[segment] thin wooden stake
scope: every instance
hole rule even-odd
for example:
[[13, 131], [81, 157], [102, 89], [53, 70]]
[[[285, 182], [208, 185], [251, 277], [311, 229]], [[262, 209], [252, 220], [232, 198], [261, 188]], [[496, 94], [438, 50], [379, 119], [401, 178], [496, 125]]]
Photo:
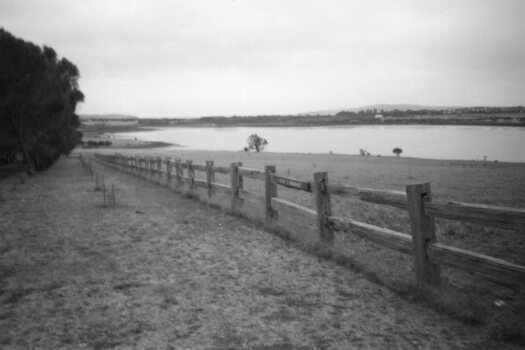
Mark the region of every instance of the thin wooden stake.
[[116, 185], [112, 184], [112, 206], [115, 207], [116, 205], [115, 190], [115, 186]]
[[106, 207], [106, 188], [104, 183], [102, 187], [103, 197], [103, 207]]

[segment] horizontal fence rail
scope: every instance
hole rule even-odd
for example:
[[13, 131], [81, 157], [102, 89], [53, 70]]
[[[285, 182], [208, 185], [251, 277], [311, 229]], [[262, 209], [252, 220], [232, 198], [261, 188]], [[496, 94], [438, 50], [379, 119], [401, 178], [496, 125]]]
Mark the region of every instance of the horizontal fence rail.
[[[424, 203], [426, 212], [435, 217], [483, 224], [506, 229], [512, 229], [517, 226], [525, 224], [525, 209], [513, 208], [451, 201], [447, 202], [433, 201], [429, 201]], [[336, 185], [330, 184], [327, 186], [329, 192], [335, 195], [349, 195], [356, 196], [361, 200], [378, 204], [382, 204], [404, 209], [408, 209], [408, 203], [406, 193], [399, 191], [369, 189], [356, 187], [345, 185]]]
[[[521, 209], [470, 203], [436, 201], [432, 199], [430, 184], [407, 185], [406, 192], [363, 188], [341, 184], [329, 184], [327, 173], [320, 172], [313, 174], [313, 182], [278, 175], [274, 166], [266, 166], [264, 170], [243, 167], [241, 163], [232, 163], [228, 166], [216, 166], [212, 160], [203, 164], [194, 164], [190, 159], [184, 162], [180, 159], [95, 154], [96, 160], [118, 169], [144, 178], [152, 182], [188, 191], [195, 191], [198, 187], [207, 191], [208, 201], [219, 191], [230, 198], [229, 209], [232, 213], [243, 214], [245, 200], [263, 205], [263, 216], [268, 227], [273, 228], [283, 218], [317, 228], [320, 243], [334, 245], [334, 231], [354, 234], [383, 247], [413, 256], [416, 284], [420, 287], [440, 284], [440, 266], [444, 265], [477, 274], [481, 277], [508, 287], [525, 292], [525, 267], [482, 254], [442, 244], [436, 241], [434, 217], [478, 223], [510, 230], [525, 224], [525, 210]], [[348, 218], [332, 216], [330, 195], [356, 197], [363, 201], [408, 210], [411, 230], [409, 234], [395, 231]], [[314, 210], [278, 197], [278, 186], [315, 194]], [[264, 185], [264, 194], [244, 190], [244, 178], [262, 181]], [[229, 185], [216, 182], [215, 173], [230, 175]], [[195, 178], [195, 172], [204, 173], [205, 178]]]
[[273, 182], [276, 184], [286, 187], [307, 192], [312, 192], [312, 186], [310, 182], [306, 182], [301, 180], [276, 175], [272, 175], [271, 177]]

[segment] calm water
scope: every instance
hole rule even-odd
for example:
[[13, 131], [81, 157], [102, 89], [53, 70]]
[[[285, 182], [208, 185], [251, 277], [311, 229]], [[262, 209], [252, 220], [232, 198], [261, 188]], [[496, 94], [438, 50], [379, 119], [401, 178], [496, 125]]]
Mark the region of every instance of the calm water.
[[402, 156], [439, 159], [450, 159], [483, 160], [484, 156], [491, 161], [525, 162], [525, 128], [515, 127], [465, 126], [381, 126], [368, 126], [306, 127], [289, 127], [285, 128], [265, 127], [183, 128], [167, 128], [149, 131], [116, 134], [117, 137], [134, 137], [149, 141], [162, 141], [182, 145], [187, 149], [198, 150], [241, 150], [245, 147], [248, 136], [255, 133], [267, 139], [269, 143], [265, 150], [271, 152], [320, 153], [358, 154], [360, 149], [364, 149], [374, 155], [393, 155], [392, 149], [399, 146], [403, 151]]

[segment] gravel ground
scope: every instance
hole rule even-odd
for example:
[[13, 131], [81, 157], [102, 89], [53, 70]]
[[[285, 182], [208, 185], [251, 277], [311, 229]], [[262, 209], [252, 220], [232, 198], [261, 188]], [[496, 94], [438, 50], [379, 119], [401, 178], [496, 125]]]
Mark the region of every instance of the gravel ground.
[[468, 326], [432, 310], [424, 305], [411, 303], [383, 287], [365, 279], [357, 273], [297, 249], [279, 237], [220, 211], [174, 193], [170, 190], [100, 165], [96, 169], [105, 176], [105, 182], [116, 186], [116, 207], [102, 207], [102, 193], [94, 190], [94, 182], [84, 173], [77, 159], [64, 158], [44, 173], [15, 186], [12, 179], [0, 181], [2, 197], [0, 206], [0, 349], [385, 349], [478, 349], [487, 343], [483, 328]]

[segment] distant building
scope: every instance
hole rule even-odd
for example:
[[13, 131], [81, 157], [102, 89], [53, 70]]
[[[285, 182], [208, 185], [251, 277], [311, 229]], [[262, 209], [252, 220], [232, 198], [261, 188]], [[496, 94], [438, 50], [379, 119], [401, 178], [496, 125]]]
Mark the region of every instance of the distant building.
[[374, 119], [384, 120], [382, 119], [384, 118], [382, 114], [375, 114]]

